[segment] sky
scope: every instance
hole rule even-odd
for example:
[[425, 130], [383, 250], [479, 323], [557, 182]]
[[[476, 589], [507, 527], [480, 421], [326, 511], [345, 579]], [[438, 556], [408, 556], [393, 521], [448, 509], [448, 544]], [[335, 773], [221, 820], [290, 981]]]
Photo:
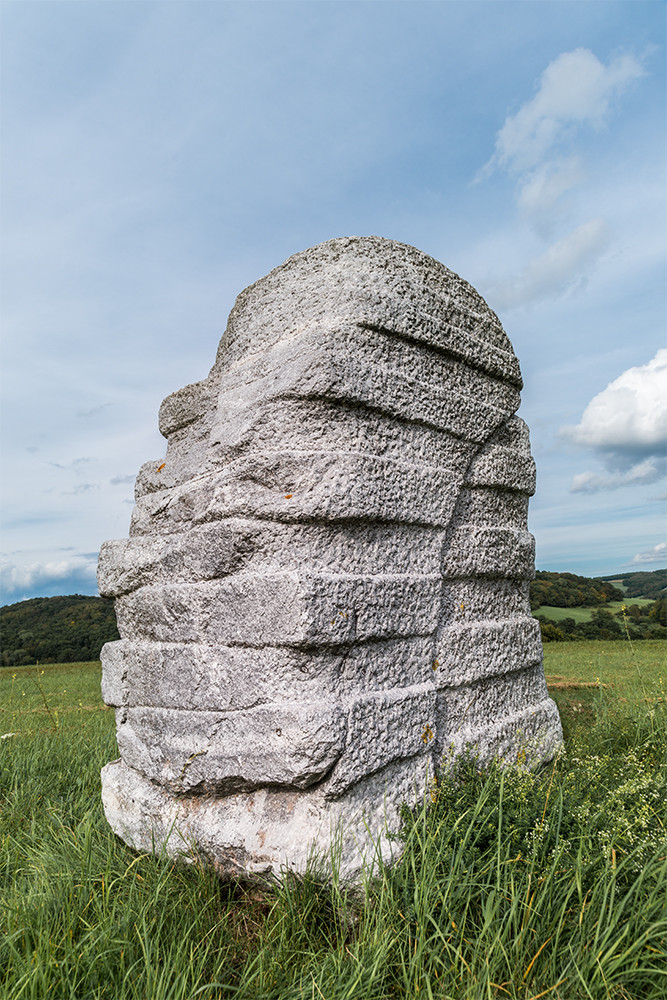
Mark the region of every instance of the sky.
[[520, 360], [525, 384], [520, 413], [529, 425], [539, 481], [530, 514], [538, 568], [594, 575], [667, 566], [665, 531], [667, 412], [667, 344], [665, 337], [665, 9], [663, 2], [592, 0], [295, 2], [3, 0], [2, 17], [2, 516], [0, 604], [56, 594], [96, 594], [95, 559], [104, 539], [127, 537], [134, 479], [142, 463], [165, 454], [156, 414], [164, 396], [208, 374], [236, 294], [294, 253], [338, 235], [379, 235], [417, 246], [471, 282], [499, 315]]

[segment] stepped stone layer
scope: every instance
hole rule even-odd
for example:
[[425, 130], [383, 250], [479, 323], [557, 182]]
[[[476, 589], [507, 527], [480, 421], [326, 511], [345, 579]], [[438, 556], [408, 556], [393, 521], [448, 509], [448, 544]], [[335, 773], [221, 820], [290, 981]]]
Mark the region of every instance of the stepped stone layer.
[[380, 238], [335, 239], [296, 255], [238, 296], [209, 377], [168, 397], [160, 409], [160, 428], [168, 443], [165, 459], [146, 463], [137, 476], [130, 537], [101, 547], [98, 576], [101, 594], [114, 598], [121, 640], [103, 647], [103, 698], [116, 709], [120, 758], [102, 771], [104, 807], [114, 831], [139, 850], [195, 851], [232, 875], [305, 868], [311, 854], [337, 851], [343, 877], [352, 878], [375, 857], [392, 858], [402, 802], [417, 803], [442, 760], [470, 745], [481, 757], [547, 759], [561, 742], [560, 720], [544, 681], [539, 628], [529, 613], [528, 586], [534, 571], [534, 544], [525, 524], [536, 475], [525, 424], [515, 416], [522, 382], [517, 360], [499, 320], [470, 285], [419, 250]]

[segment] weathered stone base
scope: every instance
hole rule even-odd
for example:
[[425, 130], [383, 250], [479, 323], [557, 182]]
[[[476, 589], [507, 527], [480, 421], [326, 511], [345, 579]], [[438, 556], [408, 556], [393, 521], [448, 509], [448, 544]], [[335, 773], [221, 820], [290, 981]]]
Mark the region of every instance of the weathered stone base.
[[[403, 844], [393, 836], [400, 828], [403, 802], [412, 808], [424, 800], [435, 772], [431, 753], [393, 763], [362, 780], [335, 799], [331, 799], [329, 782], [304, 790], [265, 788], [223, 796], [199, 795], [175, 795], [117, 759], [102, 769], [102, 799], [107, 818], [114, 831], [132, 848], [148, 852], [165, 850], [168, 855], [186, 861], [199, 856], [223, 875], [238, 876], [279, 875], [287, 869], [303, 873], [314, 858], [329, 871], [334, 864], [342, 881], [358, 882], [363, 871], [370, 872], [377, 863], [390, 864], [399, 859]], [[479, 731], [478, 727], [459, 728], [443, 741], [444, 763], [469, 748], [483, 766], [496, 756], [514, 765], [534, 766], [554, 756], [563, 740], [557, 706], [548, 698]]]
[[401, 802], [415, 805], [422, 797], [429, 781], [429, 760], [425, 757], [394, 764], [358, 783], [337, 801], [326, 800], [322, 789], [298, 791], [265, 788], [223, 797], [192, 796], [176, 797], [116, 759], [102, 769], [102, 799], [107, 818], [114, 831], [134, 849], [149, 852], [165, 850], [168, 855], [186, 860], [200, 856], [222, 874], [233, 876], [279, 875], [287, 869], [303, 873], [314, 856], [329, 869], [333, 861], [345, 881], [357, 881], [363, 869], [370, 870], [376, 862], [391, 863], [401, 854], [401, 843], [387, 836], [399, 829]]

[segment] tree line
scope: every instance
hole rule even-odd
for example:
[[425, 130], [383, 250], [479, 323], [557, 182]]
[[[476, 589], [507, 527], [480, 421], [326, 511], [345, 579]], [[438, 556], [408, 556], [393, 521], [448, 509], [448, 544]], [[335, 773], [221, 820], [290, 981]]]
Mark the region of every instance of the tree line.
[[[538, 571], [530, 589], [531, 609], [540, 622], [544, 641], [571, 641], [580, 639], [667, 638], [667, 569], [650, 572], [635, 572], [602, 578], [589, 578], [569, 573]], [[86, 662], [98, 659], [104, 643], [119, 638], [112, 601], [96, 597], [71, 595], [27, 600], [0, 608], [1, 666], [13, 666], [50, 662]], [[556, 622], [538, 611], [544, 605], [562, 608], [594, 608], [589, 621], [578, 622], [568, 617]], [[610, 602], [626, 600], [626, 609], [615, 614], [604, 606]], [[632, 604], [629, 598], [642, 596], [655, 599], [649, 607]]]
[[26, 600], [0, 608], [1, 666], [14, 666], [41, 663], [86, 662], [99, 659], [100, 651], [105, 642], [119, 638], [112, 601], [97, 597], [70, 595]]
[[[531, 610], [540, 622], [543, 641], [572, 641], [588, 639], [667, 639], [667, 570], [633, 572], [598, 578], [587, 578], [568, 573], [538, 571], [530, 589]], [[569, 617], [555, 620], [540, 612], [542, 606], [564, 608], [593, 608], [590, 619], [586, 621], [578, 621]], [[631, 597], [654, 598], [652, 605], [640, 605], [631, 603]], [[611, 602], [624, 601], [624, 608], [614, 613], [604, 606]]]
[[620, 584], [623, 586], [625, 599], [636, 597], [652, 598], [656, 600], [664, 596], [667, 589], [667, 569], [651, 571], [637, 571], [600, 578], [602, 580]]
[[613, 613], [604, 607], [594, 610], [589, 621], [578, 622], [569, 617], [555, 621], [539, 614], [534, 615], [540, 623], [543, 642], [560, 641], [574, 641], [591, 639], [610, 640], [620, 640], [667, 639], [667, 598], [663, 597], [648, 605], [627, 604], [623, 610]]
[[533, 611], [543, 605], [562, 608], [575, 607], [596, 607], [614, 601], [623, 600], [625, 596], [624, 591], [619, 589], [610, 582], [599, 579], [589, 578], [569, 573], [560, 573], [544, 571], [538, 571], [530, 586], [530, 604]]

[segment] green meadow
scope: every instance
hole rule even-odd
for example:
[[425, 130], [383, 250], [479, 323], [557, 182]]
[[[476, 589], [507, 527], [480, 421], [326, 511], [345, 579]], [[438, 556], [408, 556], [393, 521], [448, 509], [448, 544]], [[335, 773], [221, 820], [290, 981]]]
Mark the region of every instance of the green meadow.
[[603, 701], [613, 711], [625, 712], [632, 705], [664, 704], [667, 694], [667, 643], [659, 640], [646, 640], [632, 643], [613, 641], [608, 642], [593, 640], [573, 643], [549, 643], [544, 645], [544, 667], [550, 694], [558, 703], [563, 723], [566, 728], [572, 716], [585, 709], [590, 715], [598, 705], [600, 693], [604, 695]]
[[[559, 607], [544, 605], [535, 610], [535, 614], [556, 622], [560, 621], [566, 618], [571, 618], [576, 622], [590, 621], [597, 608], [593, 607]], [[639, 598], [631, 598], [627, 602], [617, 601], [611, 601], [601, 605], [602, 609], [616, 615], [620, 613], [625, 606], [636, 605], [648, 608], [654, 603], [651, 599]]]
[[667, 993], [667, 732], [664, 691], [666, 643], [648, 640], [636, 643], [606, 642], [551, 643], [545, 647], [545, 673], [564, 722], [565, 746], [558, 758], [535, 773], [494, 766], [480, 773], [471, 759], [441, 776], [426, 807], [404, 817], [402, 861], [391, 869], [368, 871], [363, 887], [351, 889], [337, 882], [326, 877], [324, 859], [302, 878], [286, 874], [279, 883], [224, 883], [194, 857], [189, 864], [135, 853], [115, 837], [105, 821], [100, 802], [99, 769], [116, 755], [113, 712], [101, 705], [99, 662], [0, 670], [0, 997], [25, 1000], [189, 1000], [193, 998], [372, 1000], [403, 998], [562, 1000], [662, 1000]]
[[[0, 734], [10, 732], [26, 734], [61, 730], [78, 733], [89, 730], [96, 732], [107, 723], [113, 729], [113, 711], [103, 704], [100, 690], [101, 666], [99, 661], [83, 663], [51, 664], [0, 669]], [[103, 723], [101, 716], [107, 716]]]

